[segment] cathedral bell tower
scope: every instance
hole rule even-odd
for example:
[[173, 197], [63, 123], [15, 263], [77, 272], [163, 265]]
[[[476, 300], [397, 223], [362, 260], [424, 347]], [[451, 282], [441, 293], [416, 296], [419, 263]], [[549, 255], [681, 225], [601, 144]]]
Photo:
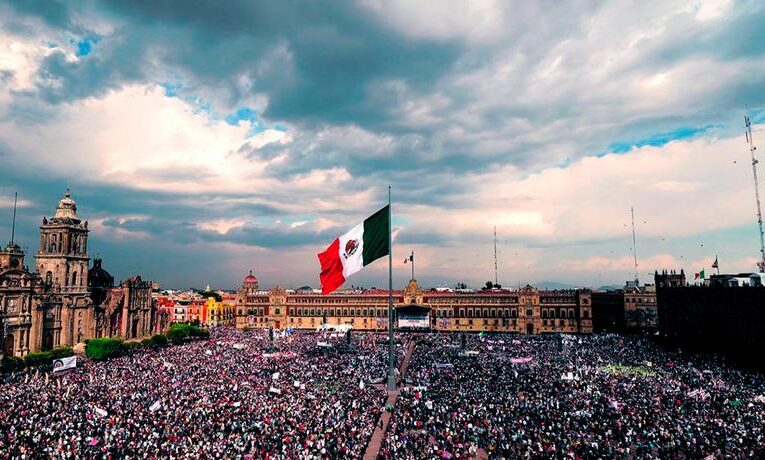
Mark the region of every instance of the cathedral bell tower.
[[86, 338], [95, 336], [95, 315], [88, 289], [89, 257], [87, 250], [88, 223], [78, 218], [76, 204], [67, 188], [65, 195], [59, 202], [54, 215], [49, 219], [42, 217], [40, 248], [36, 255], [36, 267], [46, 294], [40, 310], [42, 326], [41, 342], [38, 348], [45, 350], [58, 346], [72, 346]]
[[88, 225], [87, 221], [82, 222], [77, 216], [76, 202], [72, 198], [68, 188], [66, 193], [60, 201], [53, 217], [48, 220], [44, 216], [41, 228], [41, 238], [39, 252], [36, 253], [36, 268], [45, 285], [56, 291], [71, 293], [88, 293], [88, 277], [89, 257], [87, 251]]

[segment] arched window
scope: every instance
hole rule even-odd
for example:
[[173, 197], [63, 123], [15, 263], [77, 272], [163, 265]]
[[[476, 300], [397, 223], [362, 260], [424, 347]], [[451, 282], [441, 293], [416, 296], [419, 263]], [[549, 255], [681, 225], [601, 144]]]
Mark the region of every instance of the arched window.
[[51, 252], [55, 253], [56, 251], [56, 244], [54, 241], [51, 245]]
[[45, 278], [47, 286], [52, 284], [52, 273], [51, 271], [47, 271], [46, 274], [46, 278]]
[[73, 286], [77, 286], [77, 272], [74, 272], [72, 275], [72, 284]]

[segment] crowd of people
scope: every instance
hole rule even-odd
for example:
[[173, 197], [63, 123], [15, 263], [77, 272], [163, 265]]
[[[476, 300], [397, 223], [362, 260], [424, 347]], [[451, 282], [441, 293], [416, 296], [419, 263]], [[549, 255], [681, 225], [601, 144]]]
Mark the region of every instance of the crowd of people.
[[715, 356], [694, 356], [662, 350], [645, 338], [616, 336], [468, 336], [464, 348], [459, 335], [420, 336], [407, 371], [407, 384], [398, 400], [379, 457], [386, 459], [469, 458], [474, 456], [496, 458], [765, 458], [765, 381], [761, 374], [733, 368]]
[[727, 365], [721, 358], [665, 351], [644, 338], [609, 335], [575, 336], [538, 336], [431, 334], [399, 334], [396, 339], [397, 363], [408, 362], [396, 405], [387, 408], [383, 378], [387, 367], [387, 342], [385, 333], [353, 333], [350, 345], [344, 333], [299, 331], [277, 335], [273, 342], [266, 331], [237, 331], [231, 328], [212, 329], [210, 339], [156, 349], [138, 349], [126, 356], [99, 363], [79, 357], [76, 369], [53, 373], [30, 370], [8, 376], [0, 386], [0, 459], [11, 458], [214, 458], [253, 459], [362, 458], [375, 430], [382, 428], [382, 411], [393, 411], [378, 457], [383, 459], [470, 458], [765, 458], [765, 381], [761, 374]]
[[350, 348], [342, 333], [296, 332], [275, 337], [272, 348], [268, 331], [241, 332], [228, 328], [212, 329], [210, 339], [154, 350], [142, 350], [105, 362], [92, 362], [80, 357], [77, 369], [49, 374], [35, 370], [13, 376], [0, 386], [0, 458], [239, 458], [361, 458], [386, 402], [386, 391], [370, 383], [383, 379], [387, 363], [387, 341], [383, 334], [353, 335]]

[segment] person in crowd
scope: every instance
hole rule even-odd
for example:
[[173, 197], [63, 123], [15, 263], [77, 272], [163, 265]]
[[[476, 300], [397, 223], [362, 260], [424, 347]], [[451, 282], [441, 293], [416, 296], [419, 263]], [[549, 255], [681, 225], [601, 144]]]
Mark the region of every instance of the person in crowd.
[[210, 339], [155, 350], [145, 349], [105, 362], [94, 362], [80, 358], [78, 368], [44, 377], [42, 373], [17, 374], [0, 386], [0, 459], [69, 458], [104, 459], [190, 458], [279, 459], [325, 458], [361, 458], [387, 398], [383, 386], [370, 383], [383, 380], [387, 364], [387, 345], [383, 334], [355, 334], [350, 348], [341, 334], [298, 332], [277, 338], [274, 353], [263, 352], [269, 345], [268, 331], [243, 332], [228, 328], [212, 329]]
[[407, 385], [398, 400], [379, 457], [385, 459], [473, 458], [477, 456], [495, 459], [526, 458], [700, 458], [765, 458], [765, 382], [762, 375], [728, 366], [717, 356], [692, 356], [664, 351], [645, 338], [608, 335], [565, 337], [560, 350], [555, 337], [494, 335], [469, 337], [465, 353], [456, 335], [424, 336], [418, 342], [407, 371]]

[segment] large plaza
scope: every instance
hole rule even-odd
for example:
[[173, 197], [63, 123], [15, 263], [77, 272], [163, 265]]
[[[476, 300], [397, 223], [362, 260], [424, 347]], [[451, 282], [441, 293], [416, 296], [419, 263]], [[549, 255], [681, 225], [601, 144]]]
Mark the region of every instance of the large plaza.
[[385, 333], [353, 332], [350, 338], [334, 331], [278, 333], [271, 342], [268, 332], [213, 328], [210, 339], [156, 349], [139, 349], [112, 361], [94, 362], [80, 357], [77, 369], [49, 374], [33, 370], [10, 375], [0, 389], [0, 458], [535, 458], [751, 458], [764, 456], [765, 382], [761, 375], [730, 367], [719, 359], [664, 351], [645, 339], [612, 335], [540, 336], [497, 334], [396, 334], [396, 363], [400, 370], [398, 388], [388, 393], [381, 383], [386, 370], [387, 344]]

